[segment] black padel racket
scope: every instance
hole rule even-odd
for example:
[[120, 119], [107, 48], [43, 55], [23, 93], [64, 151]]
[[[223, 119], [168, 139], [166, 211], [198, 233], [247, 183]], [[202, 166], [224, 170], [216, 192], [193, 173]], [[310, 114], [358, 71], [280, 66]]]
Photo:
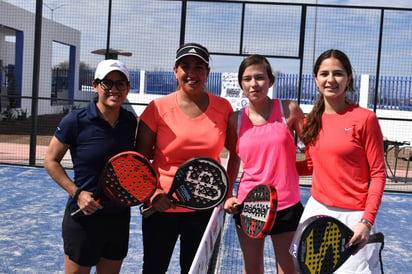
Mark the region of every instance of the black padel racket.
[[[118, 204], [124, 206], [136, 206], [148, 200], [154, 193], [157, 187], [157, 177], [155, 172], [149, 161], [142, 155], [134, 151], [126, 151], [118, 154], [109, 159], [104, 169], [100, 178], [98, 193], [96, 193], [96, 200], [100, 202], [100, 195], [102, 191], [106, 197]], [[79, 209], [70, 214], [74, 216], [83, 212]]]
[[[345, 246], [350, 240], [353, 235], [353, 231], [347, 226], [335, 218], [323, 215], [318, 215], [310, 218], [300, 224], [296, 232], [290, 248], [290, 253], [293, 257], [295, 266], [299, 273], [310, 274], [320, 273], [325, 274], [333, 273], [350, 257], [357, 248], [357, 246], [353, 245], [347, 248]], [[370, 235], [368, 243], [375, 243], [380, 242], [382, 251], [384, 240], [384, 235], [380, 232]]]
[[275, 222], [277, 205], [277, 190], [273, 187], [265, 184], [261, 184], [254, 187], [247, 195], [242, 204], [235, 207], [240, 210], [240, 220], [242, 229], [249, 237], [253, 238], [260, 239], [269, 234]]
[[[197, 157], [189, 160], [182, 164], [178, 169], [175, 175], [170, 189], [167, 195], [173, 203], [177, 206], [183, 207], [195, 210], [203, 210], [213, 208], [222, 202], [225, 198], [228, 192], [228, 178], [225, 169], [214, 159], [207, 157]], [[146, 218], [156, 212], [155, 208], [149, 207], [141, 210], [142, 215]]]

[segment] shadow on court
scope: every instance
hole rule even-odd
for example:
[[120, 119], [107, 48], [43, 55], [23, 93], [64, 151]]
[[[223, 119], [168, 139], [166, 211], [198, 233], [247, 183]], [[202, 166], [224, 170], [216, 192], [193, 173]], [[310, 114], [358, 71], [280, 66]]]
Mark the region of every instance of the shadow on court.
[[[66, 201], [67, 195], [48, 175], [45, 169], [0, 165], [0, 273], [64, 273], [61, 231], [61, 223], [64, 205]], [[412, 258], [408, 255], [412, 247], [412, 212], [409, 208], [412, 203], [412, 195], [404, 194], [385, 193], [377, 222], [380, 229], [385, 235], [385, 247], [383, 251], [384, 273], [410, 273], [412, 266]], [[220, 263], [220, 273], [241, 273], [242, 263], [239, 246], [232, 219], [228, 218], [229, 222], [222, 237], [222, 247], [225, 255]], [[142, 257], [141, 217], [137, 207], [133, 207], [129, 253], [124, 262], [122, 273], [141, 273]], [[276, 273], [274, 260], [269, 238], [266, 242], [265, 257], [266, 273]], [[180, 273], [178, 261], [178, 249], [173, 256], [168, 273]], [[309, 188], [302, 187], [302, 201], [305, 203], [309, 195]], [[74, 175], [69, 170], [69, 176]]]

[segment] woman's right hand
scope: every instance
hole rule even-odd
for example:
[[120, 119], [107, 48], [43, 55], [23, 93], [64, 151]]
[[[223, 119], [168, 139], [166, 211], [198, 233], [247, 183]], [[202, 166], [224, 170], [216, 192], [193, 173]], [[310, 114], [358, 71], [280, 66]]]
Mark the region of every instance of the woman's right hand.
[[227, 213], [234, 214], [238, 212], [238, 210], [236, 206], [237, 205], [239, 204], [239, 200], [235, 197], [231, 197], [227, 199], [224, 204], [224, 209]]
[[84, 190], [82, 191], [81, 191], [77, 199], [77, 203], [79, 207], [83, 212], [86, 215], [91, 215], [97, 211], [98, 210], [103, 208], [103, 206], [98, 203], [99, 202], [95, 200], [92, 192], [89, 192]]
[[161, 189], [157, 189], [154, 195], [152, 196], [151, 201], [152, 206], [159, 212], [164, 211], [170, 208], [176, 209], [174, 208], [176, 208], [175, 204], [171, 201], [165, 192]]

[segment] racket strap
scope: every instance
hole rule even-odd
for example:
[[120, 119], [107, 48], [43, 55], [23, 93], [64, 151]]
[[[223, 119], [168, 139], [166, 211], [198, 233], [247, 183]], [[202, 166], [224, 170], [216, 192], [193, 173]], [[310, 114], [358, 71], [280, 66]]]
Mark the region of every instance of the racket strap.
[[[381, 245], [379, 251], [379, 258], [381, 273], [384, 274], [383, 266], [382, 253], [384, 246], [384, 234], [380, 232], [377, 233], [370, 236], [372, 237], [369, 238], [369, 242], [380, 243], [381, 243]], [[374, 239], [371, 239], [372, 238]]]
[[380, 263], [381, 273], [384, 274], [383, 265], [382, 255], [382, 251], [384, 247], [384, 242], [381, 242], [381, 246], [379, 252], [379, 259]]

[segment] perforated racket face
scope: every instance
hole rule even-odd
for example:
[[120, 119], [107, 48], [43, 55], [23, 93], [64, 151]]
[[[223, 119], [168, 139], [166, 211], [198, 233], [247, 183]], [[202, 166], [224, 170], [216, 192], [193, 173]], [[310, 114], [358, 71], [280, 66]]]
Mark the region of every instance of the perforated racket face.
[[310, 218], [302, 224], [303, 230], [298, 232], [301, 234], [299, 242], [292, 243], [297, 246], [297, 254], [292, 254], [296, 259], [295, 263], [300, 273], [332, 273], [340, 267], [353, 252], [353, 248], [347, 249], [344, 247], [353, 235], [353, 232], [344, 224], [334, 218], [326, 216], [317, 216]]
[[250, 237], [259, 239], [265, 237], [270, 231], [273, 226], [275, 220], [277, 204], [277, 193], [274, 187], [263, 184], [254, 187], [248, 194], [242, 204], [243, 209], [240, 214], [241, 226], [245, 233]]
[[157, 185], [157, 176], [149, 161], [145, 157], [134, 151], [127, 151], [116, 155], [109, 160], [101, 179], [103, 189], [107, 197], [121, 205], [128, 206], [134, 206], [140, 204], [150, 198], [156, 189]]
[[181, 166], [175, 174], [171, 190], [169, 192], [169, 197], [173, 199], [175, 204], [184, 207], [197, 210], [211, 208], [222, 202], [226, 196], [228, 191], [228, 179], [225, 171], [219, 163], [213, 159], [206, 157], [198, 157], [190, 160], [181, 165]]

